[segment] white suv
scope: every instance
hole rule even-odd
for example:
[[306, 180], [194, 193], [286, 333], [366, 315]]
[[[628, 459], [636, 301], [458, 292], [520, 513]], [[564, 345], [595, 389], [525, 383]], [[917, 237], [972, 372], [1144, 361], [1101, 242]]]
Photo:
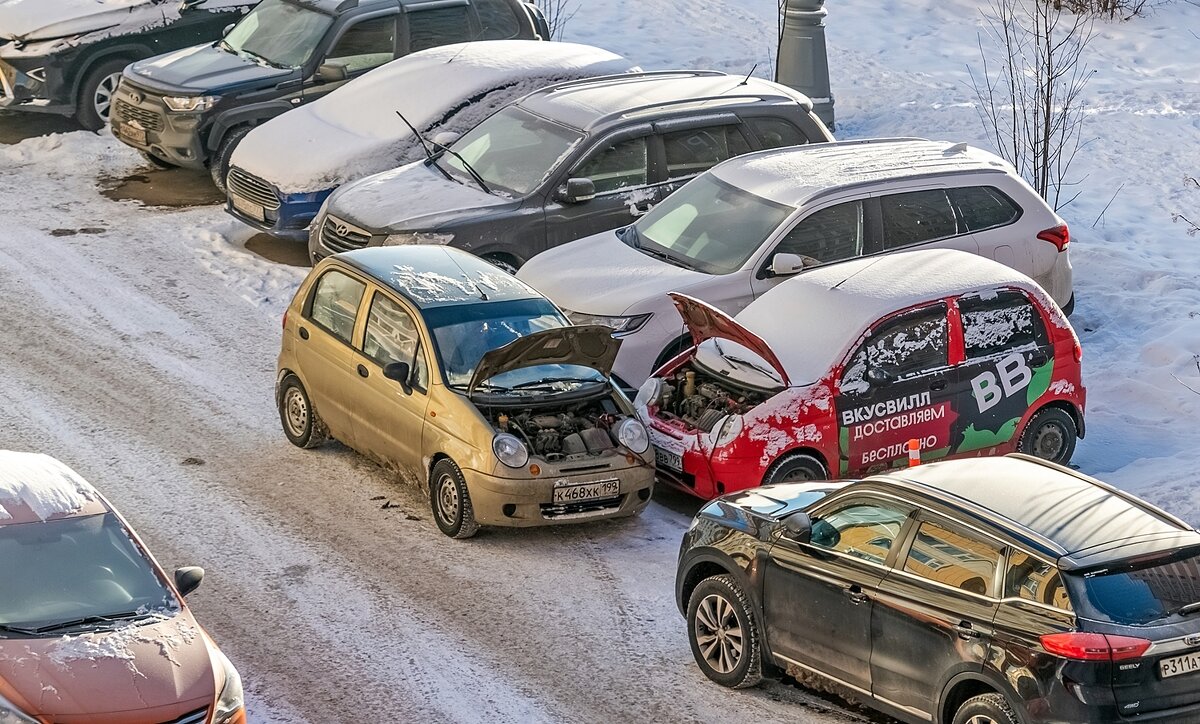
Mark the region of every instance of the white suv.
[[[554, 300], [577, 323], [605, 323], [624, 341], [613, 372], [625, 386], [636, 387], [659, 366], [689, 345], [687, 332], [667, 293], [677, 290], [712, 304], [732, 315], [785, 278], [815, 266], [904, 249], [955, 248], [990, 257], [1033, 277], [1068, 314], [1073, 304], [1068, 227], [1005, 160], [968, 145], [918, 139], [883, 139], [810, 145], [752, 153], [722, 163], [687, 184], [629, 227], [590, 236], [541, 253], [521, 267], [518, 276]], [[785, 324], [789, 310], [780, 309], [781, 322]]]

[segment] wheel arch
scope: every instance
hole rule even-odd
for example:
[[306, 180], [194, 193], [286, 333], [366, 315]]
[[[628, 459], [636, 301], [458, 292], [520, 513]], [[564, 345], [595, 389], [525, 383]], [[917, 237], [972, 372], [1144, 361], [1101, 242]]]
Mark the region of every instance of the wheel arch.
[[765, 481], [769, 474], [780, 464], [788, 458], [799, 455], [806, 455], [814, 458], [825, 469], [826, 479], [833, 479], [833, 471], [826, 455], [818, 449], [807, 445], [797, 445], [796, 447], [790, 448], [777, 455], [766, 468], [763, 474], [763, 480]]
[[444, 452], [437, 452], [430, 456], [424, 470], [425, 476], [424, 492], [429, 496], [433, 482], [432, 472], [437, 463], [443, 460], [448, 460], [454, 464], [453, 458], [448, 454]]
[[1032, 419], [1043, 410], [1049, 408], [1055, 408], [1060, 409], [1070, 415], [1076, 426], [1078, 439], [1083, 439], [1085, 435], [1085, 425], [1083, 415], [1076, 404], [1068, 399], [1060, 398], [1055, 398], [1044, 403], [1035, 408], [1031, 408], [1013, 438], [1014, 442], [1018, 445]]
[[690, 342], [692, 339], [690, 332], [685, 332], [674, 338], [660, 350], [652, 366], [651, 373], [652, 375], [669, 362], [693, 346]]
[[982, 694], [993, 693], [1003, 695], [1013, 707], [1019, 719], [1025, 721], [1023, 702], [1008, 685], [997, 677], [989, 676], [987, 672], [971, 671], [962, 671], [951, 677], [943, 687], [936, 707], [934, 720], [935, 724], [951, 724], [955, 714], [960, 706], [969, 699]]
[[153, 56], [153, 52], [150, 48], [136, 43], [122, 43], [98, 48], [80, 56], [72, 65], [71, 75], [73, 79], [70, 86], [72, 103], [77, 103], [84, 82], [89, 74], [102, 63], [113, 60], [126, 60], [131, 63]]
[[209, 130], [205, 145], [210, 154], [216, 151], [229, 132], [238, 127], [245, 126], [252, 128], [276, 117], [296, 107], [286, 101], [278, 99], [232, 109], [218, 115], [214, 120]]

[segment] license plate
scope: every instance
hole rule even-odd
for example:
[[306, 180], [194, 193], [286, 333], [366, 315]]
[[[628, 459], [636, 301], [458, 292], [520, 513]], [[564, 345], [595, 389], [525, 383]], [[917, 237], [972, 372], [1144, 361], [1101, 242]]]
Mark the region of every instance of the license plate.
[[1161, 678], [1167, 678], [1179, 675], [1200, 671], [1200, 652], [1194, 652], [1185, 655], [1164, 659], [1159, 662], [1159, 670]]
[[119, 123], [116, 127], [119, 136], [137, 144], [143, 145], [147, 145], [147, 134], [145, 130], [127, 123]]
[[556, 485], [553, 492], [553, 503], [572, 503], [617, 496], [620, 492], [620, 485], [618, 480], [608, 480], [590, 483], [567, 485]]
[[682, 456], [672, 451], [656, 447], [655, 450], [655, 456], [656, 464], [677, 471], [682, 472]]
[[231, 203], [235, 209], [252, 218], [261, 221], [265, 221], [265, 214], [263, 206], [254, 203], [235, 194], [230, 194]]

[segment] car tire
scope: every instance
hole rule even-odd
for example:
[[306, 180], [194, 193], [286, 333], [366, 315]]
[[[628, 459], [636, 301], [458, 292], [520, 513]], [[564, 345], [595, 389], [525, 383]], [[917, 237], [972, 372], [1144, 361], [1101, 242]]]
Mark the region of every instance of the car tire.
[[430, 477], [430, 492], [431, 506], [435, 522], [443, 534], [456, 539], [465, 539], [474, 536], [478, 530], [479, 526], [475, 519], [468, 489], [461, 471], [455, 463], [448, 459], [441, 459], [433, 467]]
[[973, 697], [964, 702], [954, 714], [952, 724], [1019, 724], [1019, 720], [1015, 711], [1004, 696], [997, 693], [989, 693]]
[[178, 167], [176, 165], [145, 151], [140, 151], [143, 158], [149, 163], [159, 169], [165, 170]]
[[311, 402], [300, 380], [295, 375], [288, 375], [281, 384], [278, 400], [279, 412], [284, 433], [290, 442], [298, 447], [308, 449], [320, 446], [330, 438], [328, 428]]
[[226, 180], [232, 155], [238, 144], [251, 130], [251, 126], [240, 126], [229, 130], [221, 140], [215, 153], [209, 161], [209, 169], [212, 180], [217, 189], [224, 194], [227, 190]]
[[821, 461], [811, 455], [799, 453], [782, 457], [769, 468], [763, 479], [763, 484], [819, 480], [828, 479], [829, 475]]
[[1030, 420], [1022, 434], [1018, 446], [1020, 452], [1031, 455], [1059, 464], [1067, 464], [1073, 455], [1078, 435], [1078, 429], [1073, 417], [1066, 411], [1058, 407], [1046, 407], [1038, 411]]
[[744, 688], [757, 685], [762, 679], [762, 652], [760, 631], [747, 595], [734, 578], [728, 575], [716, 575], [701, 581], [693, 591], [688, 601], [687, 618], [689, 642], [695, 659], [702, 672], [715, 683], [731, 688]]
[[514, 258], [507, 254], [500, 253], [484, 254], [482, 258], [493, 265], [515, 276], [521, 264]]
[[94, 132], [99, 131], [109, 124], [109, 113], [117, 83], [124, 69], [131, 62], [126, 59], [116, 59], [102, 62], [88, 73], [81, 85], [76, 100], [76, 120], [86, 129]]

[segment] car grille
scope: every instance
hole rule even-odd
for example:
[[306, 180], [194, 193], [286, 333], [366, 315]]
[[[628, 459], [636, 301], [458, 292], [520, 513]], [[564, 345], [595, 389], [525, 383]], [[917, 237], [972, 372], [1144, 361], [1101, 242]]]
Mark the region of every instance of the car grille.
[[227, 178], [227, 186], [230, 193], [235, 194], [267, 209], [275, 210], [280, 207], [280, 203], [270, 184], [263, 180], [242, 170], [236, 166], [230, 168]]
[[543, 518], [548, 519], [556, 519], [591, 516], [613, 511], [619, 508], [623, 497], [619, 495], [611, 497], [571, 503], [549, 504], [542, 504], [540, 507]]
[[165, 724], [201, 724], [206, 721], [209, 708], [205, 707], [188, 713], [178, 718], [162, 723]]
[[371, 239], [371, 234], [367, 231], [349, 224], [332, 216], [326, 216], [320, 235], [322, 245], [327, 249], [335, 253], [367, 247]]
[[150, 131], [161, 131], [163, 127], [163, 118], [154, 111], [140, 108], [132, 105], [123, 100], [117, 100], [115, 107], [117, 118], [124, 122], [136, 121], [144, 129]]

